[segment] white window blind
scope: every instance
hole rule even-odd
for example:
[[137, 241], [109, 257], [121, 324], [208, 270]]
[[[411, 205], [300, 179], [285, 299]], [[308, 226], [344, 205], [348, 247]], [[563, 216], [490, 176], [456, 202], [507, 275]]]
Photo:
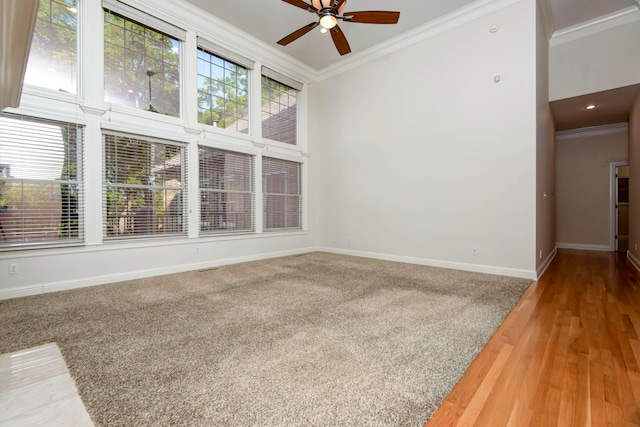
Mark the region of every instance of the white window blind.
[[0, 247], [13, 249], [38, 245], [61, 245], [78, 244], [84, 240], [83, 197], [83, 125], [4, 114], [0, 116]]
[[275, 71], [267, 67], [262, 67], [262, 75], [271, 79], [277, 81], [298, 91], [301, 91], [303, 88], [303, 84], [300, 82]]
[[154, 28], [164, 33], [180, 40], [185, 40], [186, 36], [186, 31], [168, 22], [155, 17], [145, 12], [130, 6], [118, 0], [103, 0], [102, 3], [104, 9], [127, 17], [139, 23], [149, 27]]
[[108, 240], [127, 238], [168, 236], [169, 235], [187, 235], [186, 215], [187, 191], [186, 147], [180, 143], [133, 135], [105, 131], [104, 136], [103, 198], [104, 238]]
[[218, 56], [243, 67], [250, 70], [254, 69], [254, 61], [243, 56], [231, 50], [225, 48], [215, 43], [209, 41], [199, 36], [197, 39], [198, 46], [204, 49], [217, 55]]
[[263, 193], [264, 213], [263, 225], [265, 231], [284, 229], [301, 229], [302, 202], [301, 185], [301, 163], [272, 158], [264, 157], [262, 174], [263, 178]]
[[231, 232], [251, 232], [255, 230], [254, 211], [254, 202], [253, 155], [231, 152], [209, 147], [199, 146], [200, 212], [200, 233], [205, 234]]

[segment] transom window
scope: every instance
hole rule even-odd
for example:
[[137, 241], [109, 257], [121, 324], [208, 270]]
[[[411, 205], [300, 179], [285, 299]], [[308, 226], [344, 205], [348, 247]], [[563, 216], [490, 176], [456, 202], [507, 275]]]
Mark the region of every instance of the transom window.
[[262, 99], [261, 103], [262, 113], [262, 137], [268, 139], [288, 144], [297, 145], [297, 103], [298, 89], [283, 83], [269, 76], [274, 76], [284, 80], [284, 76], [280, 76], [273, 72], [267, 69], [263, 69], [262, 82]]
[[75, 94], [77, 90], [77, 0], [40, 0], [36, 24], [31, 46], [24, 82], [32, 85]]
[[83, 127], [75, 124], [10, 115], [0, 115], [0, 247], [25, 247], [35, 245], [61, 245], [76, 244], [84, 240], [83, 203], [83, 165], [82, 161]]
[[202, 48], [198, 48], [198, 122], [242, 133], [248, 133], [249, 127], [248, 114], [249, 110], [248, 87], [248, 70], [244, 67], [215, 55]]
[[187, 231], [185, 209], [186, 199], [186, 148], [181, 144], [168, 141], [153, 140], [149, 138], [107, 132], [104, 136], [104, 182], [103, 186], [104, 208], [104, 238], [113, 239], [128, 237], [146, 237], [168, 235], [185, 235]]
[[176, 117], [180, 116], [180, 40], [176, 37], [155, 29], [144, 23], [139, 23], [116, 12], [104, 9], [104, 26], [105, 42], [104, 46], [105, 70], [105, 101]]
[[226, 151], [209, 147], [199, 146], [200, 209], [200, 233], [238, 232], [249, 232], [254, 231], [254, 208], [253, 155]]
[[300, 173], [300, 163], [273, 158], [263, 157], [263, 179], [264, 231], [283, 229], [301, 228], [301, 211], [302, 201]]

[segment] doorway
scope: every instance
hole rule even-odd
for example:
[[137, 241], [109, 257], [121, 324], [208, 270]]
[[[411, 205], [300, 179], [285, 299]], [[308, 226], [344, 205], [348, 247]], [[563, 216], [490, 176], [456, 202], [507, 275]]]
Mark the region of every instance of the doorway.
[[629, 220], [628, 216], [629, 210], [629, 165], [617, 165], [615, 173], [615, 251], [627, 253], [628, 248], [628, 238]]

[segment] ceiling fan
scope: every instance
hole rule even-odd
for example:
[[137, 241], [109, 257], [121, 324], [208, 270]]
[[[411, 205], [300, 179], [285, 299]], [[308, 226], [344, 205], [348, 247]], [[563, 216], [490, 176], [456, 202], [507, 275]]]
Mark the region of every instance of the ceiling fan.
[[321, 26], [321, 31], [325, 32], [330, 31], [334, 43], [341, 56], [351, 52], [349, 44], [344, 34], [337, 24], [339, 19], [345, 22], [376, 24], [396, 24], [399, 19], [400, 12], [382, 11], [371, 11], [349, 12], [342, 14], [347, 0], [312, 0], [310, 5], [302, 0], [283, 0], [284, 2], [308, 11], [319, 16], [319, 21], [311, 23], [297, 30], [278, 41], [277, 43], [284, 46], [296, 40], [318, 26]]

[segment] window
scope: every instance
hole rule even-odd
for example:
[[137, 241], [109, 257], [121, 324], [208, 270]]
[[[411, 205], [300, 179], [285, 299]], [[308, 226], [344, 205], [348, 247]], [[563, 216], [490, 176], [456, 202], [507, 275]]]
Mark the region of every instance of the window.
[[82, 242], [84, 234], [83, 215], [82, 163], [83, 127], [75, 124], [37, 119], [20, 116], [0, 115], [0, 248], [8, 247], [12, 248], [48, 244], [57, 245], [76, 244]]
[[263, 68], [262, 83], [262, 137], [292, 145], [297, 145], [297, 100], [298, 92], [302, 87], [302, 85], [266, 68]]
[[249, 109], [248, 94], [248, 69], [242, 66], [215, 55], [202, 48], [198, 48], [198, 122], [247, 134], [249, 129], [248, 113]]
[[302, 200], [300, 174], [300, 164], [295, 162], [265, 157], [263, 159], [263, 175], [264, 229], [269, 230], [296, 228], [301, 228], [301, 204]]
[[114, 239], [126, 237], [144, 237], [170, 235], [186, 235], [186, 204], [186, 147], [177, 143], [108, 132], [104, 136], [104, 182], [103, 186], [104, 210], [104, 235], [106, 239]]
[[77, 64], [77, 5], [76, 0], [40, 0], [37, 19], [26, 71], [24, 82], [28, 84], [76, 94]]
[[249, 232], [254, 230], [253, 158], [251, 155], [226, 151], [208, 147], [200, 146], [199, 152], [200, 202], [200, 233], [236, 232]]
[[[105, 9], [104, 14], [105, 22], [104, 26], [105, 38], [104, 52], [105, 66], [105, 101], [176, 117], [180, 116], [180, 42], [177, 35], [182, 35], [183, 31], [119, 3], [110, 9]], [[144, 22], [135, 21], [118, 12], [122, 9]], [[162, 27], [162, 32], [153, 28], [149, 24], [156, 24]]]

